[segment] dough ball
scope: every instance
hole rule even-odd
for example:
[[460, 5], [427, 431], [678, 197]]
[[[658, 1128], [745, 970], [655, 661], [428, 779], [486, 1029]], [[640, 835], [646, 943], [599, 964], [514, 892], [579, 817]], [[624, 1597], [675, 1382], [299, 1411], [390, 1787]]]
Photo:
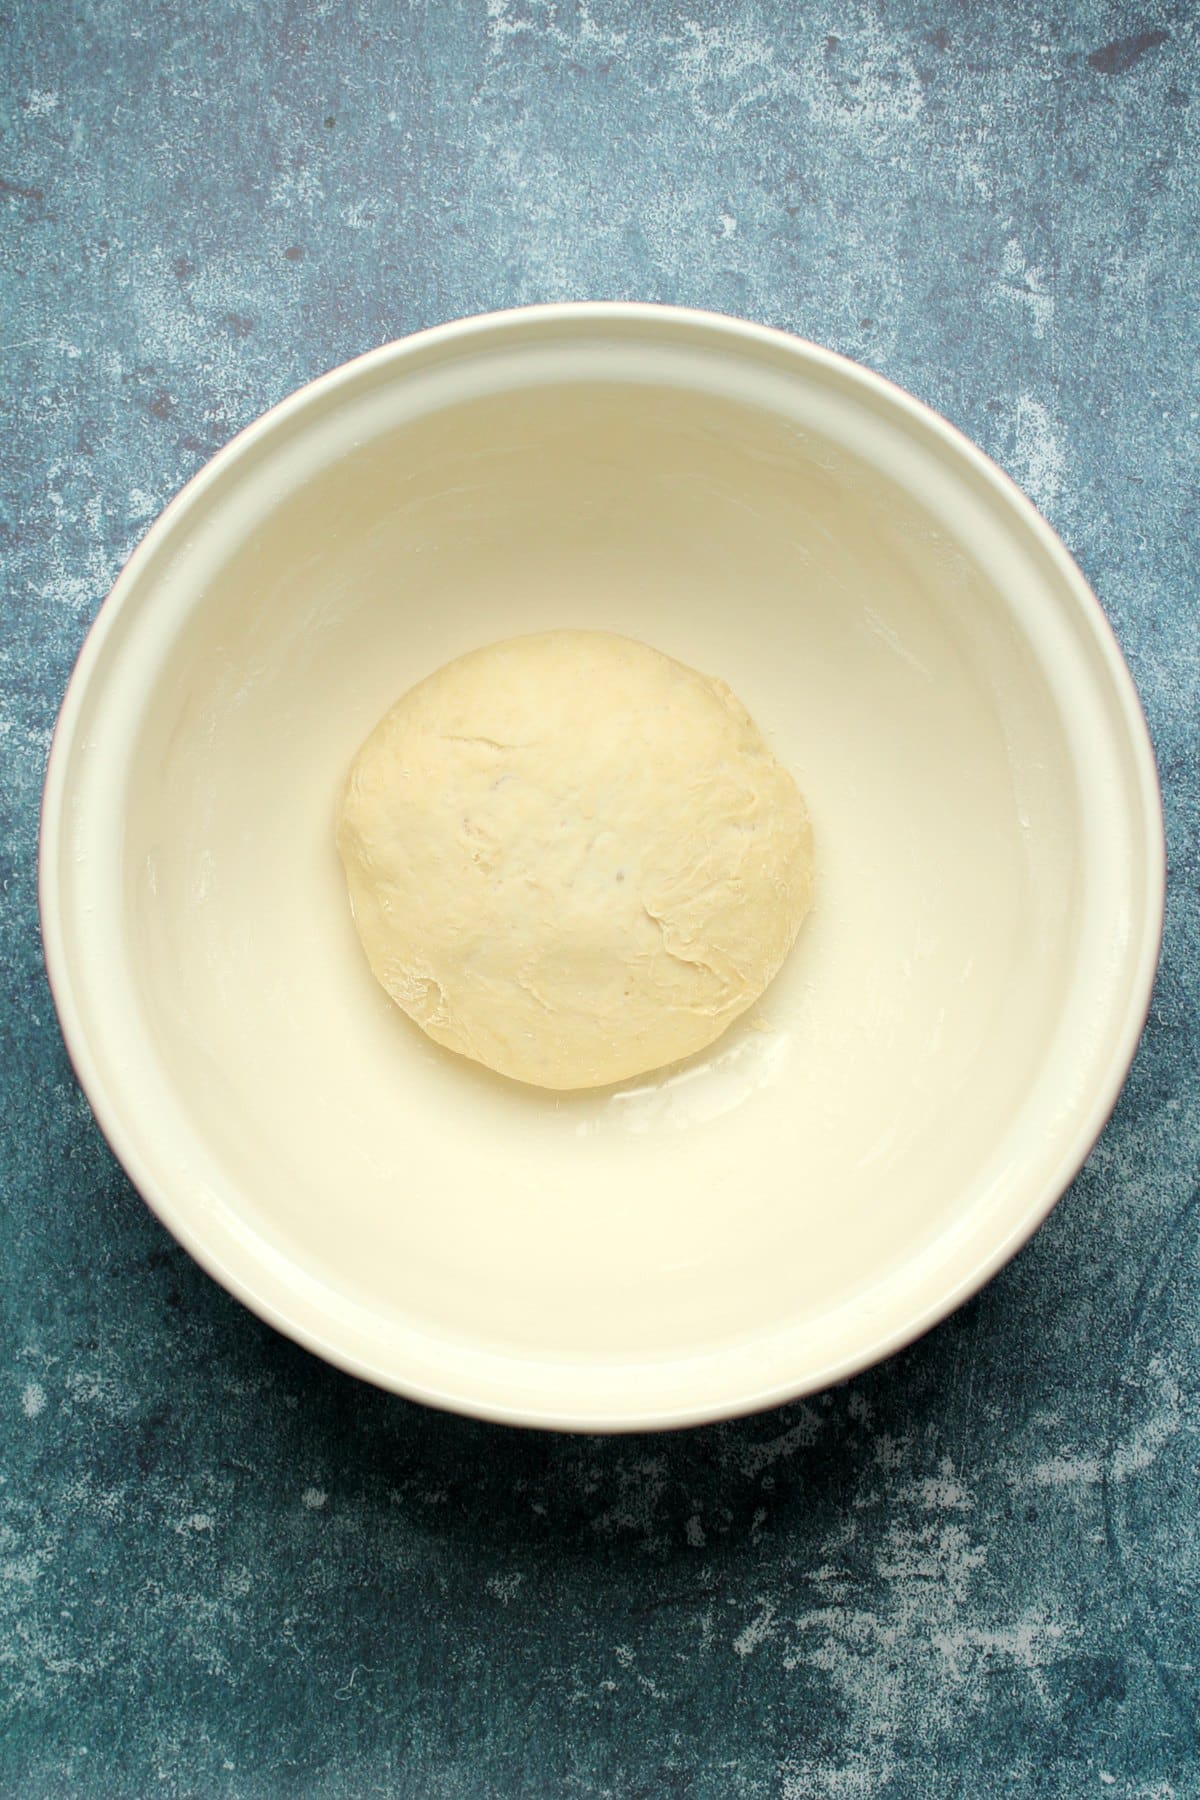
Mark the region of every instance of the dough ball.
[[702, 1050], [759, 997], [785, 959], [811, 901], [811, 828], [801, 795], [729, 688], [632, 639], [604, 633], [566, 630], [503, 641], [461, 657], [422, 681], [396, 703], [358, 751], [340, 805], [337, 830], [356, 926], [372, 970], [389, 995], [436, 1041], [511, 1078], [553, 1089], [592, 1088], [640, 1074]]

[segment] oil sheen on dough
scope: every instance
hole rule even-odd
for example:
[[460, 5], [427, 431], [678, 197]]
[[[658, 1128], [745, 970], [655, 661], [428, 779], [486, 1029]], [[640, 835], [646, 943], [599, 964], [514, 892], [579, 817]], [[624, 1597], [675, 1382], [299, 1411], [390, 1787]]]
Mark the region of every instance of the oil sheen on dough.
[[386, 714], [356, 756], [338, 809], [337, 834], [357, 929], [371, 968], [392, 999], [437, 1042], [516, 1080], [560, 1090], [599, 1087], [669, 1064], [704, 1048], [761, 995], [789, 952], [812, 898], [812, 830], [801, 794], [729, 687], [627, 637], [572, 629], [507, 640], [465, 655], [418, 683]]

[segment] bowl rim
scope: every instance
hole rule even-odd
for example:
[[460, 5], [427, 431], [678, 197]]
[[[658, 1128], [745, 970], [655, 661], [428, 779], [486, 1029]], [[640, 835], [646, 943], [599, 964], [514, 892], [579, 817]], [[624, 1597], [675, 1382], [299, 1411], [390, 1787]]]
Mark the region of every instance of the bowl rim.
[[[485, 1421], [525, 1427], [598, 1433], [678, 1429], [744, 1416], [824, 1391], [910, 1345], [974, 1296], [1033, 1237], [1077, 1175], [1111, 1115], [1132, 1064], [1148, 1016], [1162, 943], [1166, 890], [1166, 852], [1161, 790], [1145, 712], [1111, 624], [1098, 598], [1061, 539], [1012, 478], [943, 416], [877, 371], [792, 332], [714, 311], [646, 302], [606, 300], [562, 302], [493, 310], [421, 329], [347, 360], [290, 393], [247, 424], [185, 483], [152, 522], [114, 580], [82, 642], [68, 681], [49, 749], [40, 811], [38, 849], [38, 909], [46, 971], [68, 1057], [98, 1126], [135, 1188], [158, 1219], [210, 1276], [263, 1321], [342, 1371], [414, 1401]], [[209, 1248], [150, 1170], [110, 1086], [83, 1020], [72, 979], [56, 876], [66, 808], [69, 755], [94, 669], [143, 568], [183, 515], [223, 473], [281, 425], [370, 369], [402, 364], [414, 354], [513, 328], [611, 324], [616, 321], [714, 332], [750, 349], [782, 351], [811, 368], [835, 374], [931, 434], [1032, 533], [1087, 623], [1119, 709], [1146, 833], [1146, 926], [1126, 952], [1133, 969], [1126, 1012], [1112, 1038], [1107, 1074], [1081, 1115], [1055, 1164], [1008, 1231], [949, 1287], [834, 1364], [788, 1381], [775, 1380], [731, 1399], [610, 1415], [498, 1402], [371, 1364], [257, 1290], [253, 1269], [235, 1269]]]

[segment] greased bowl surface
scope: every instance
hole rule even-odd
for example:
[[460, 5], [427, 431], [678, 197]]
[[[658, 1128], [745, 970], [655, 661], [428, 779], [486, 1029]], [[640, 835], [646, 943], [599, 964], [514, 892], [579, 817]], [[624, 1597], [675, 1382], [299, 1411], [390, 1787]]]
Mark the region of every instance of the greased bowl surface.
[[[728, 1416], [823, 1387], [911, 1340], [978, 1288], [1040, 1224], [1096, 1139], [1125, 1076], [1145, 1017], [1161, 931], [1164, 844], [1154, 762], [1133, 685], [1096, 600], [1054, 534], [1006, 477], [941, 419], [880, 378], [814, 345], [731, 319], [664, 308], [594, 304], [527, 309], [443, 326], [373, 352], [301, 390], [233, 440], [164, 511], [116, 583], [78, 660], [51, 753], [43, 813], [41, 900], [47, 963], [69, 1051], [100, 1124], [146, 1201], [203, 1266], [264, 1318], [340, 1366], [407, 1395], [488, 1418], [585, 1429], [640, 1429]], [[695, 1062], [597, 1094], [556, 1094], [510, 1084], [436, 1047], [393, 1006], [371, 978], [352, 926], [332, 831], [336, 796], [355, 748], [395, 697], [442, 662], [487, 641], [562, 625], [621, 631], [729, 682], [799, 782], [814, 817], [818, 896], [792, 956], [755, 1010]]]

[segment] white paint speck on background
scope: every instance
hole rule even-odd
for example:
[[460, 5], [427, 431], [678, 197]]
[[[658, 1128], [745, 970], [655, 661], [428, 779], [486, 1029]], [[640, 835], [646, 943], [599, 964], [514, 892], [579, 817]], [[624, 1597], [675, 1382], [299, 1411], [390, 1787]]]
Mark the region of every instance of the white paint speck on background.
[[1022, 394], [1017, 401], [1015, 420], [1015, 473], [1017, 479], [1042, 512], [1051, 512], [1062, 495], [1065, 459], [1059, 427], [1046, 406], [1032, 395]]
[[1054, 319], [1055, 299], [1048, 287], [1045, 272], [1041, 267], [1027, 262], [1019, 241], [1012, 237], [1004, 246], [1001, 277], [995, 291], [1001, 299], [1023, 306], [1027, 311], [1033, 336], [1039, 340], [1045, 336]]
[[757, 1616], [744, 1627], [733, 1640], [733, 1649], [742, 1658], [752, 1654], [773, 1634], [778, 1607], [772, 1602], [763, 1602]]

